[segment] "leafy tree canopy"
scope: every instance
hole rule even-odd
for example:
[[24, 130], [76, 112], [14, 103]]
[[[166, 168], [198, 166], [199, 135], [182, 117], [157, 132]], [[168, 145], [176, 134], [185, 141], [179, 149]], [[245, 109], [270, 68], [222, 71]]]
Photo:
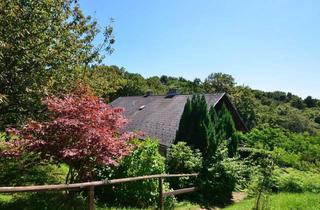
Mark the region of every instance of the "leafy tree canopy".
[[236, 84], [234, 79], [231, 75], [227, 74], [219, 73], [212, 73], [206, 78], [204, 84], [206, 92], [212, 93], [213, 92], [222, 92], [231, 93], [235, 85]]
[[119, 134], [118, 130], [125, 125], [126, 121], [122, 114], [123, 110], [120, 108], [112, 108], [100, 99], [92, 95], [90, 91], [84, 86], [79, 85], [75, 91], [62, 97], [48, 97], [44, 103], [47, 105], [50, 112], [50, 120], [42, 122], [31, 121], [21, 130], [13, 129], [9, 130], [20, 138], [6, 143], [6, 147], [2, 148], [0, 157], [6, 157], [19, 156], [24, 153], [29, 152], [37, 154], [44, 160], [67, 164], [70, 169], [66, 182], [85, 181], [92, 178], [94, 168], [98, 165], [115, 165], [123, 157], [129, 154], [131, 148], [126, 142], [134, 136], [128, 133]]
[[93, 41], [99, 32], [97, 24], [90, 16], [85, 16], [81, 10], [76, 0], [39, 1], [33, 0], [28, 1], [12, 0], [12, 1], [0, 1], [0, 80], [0, 94], [6, 97], [6, 103], [1, 103], [0, 108], [0, 127], [10, 124], [22, 123], [28, 117], [37, 117], [43, 115], [40, 101], [42, 97], [50, 92], [61, 92], [74, 87], [76, 80], [81, 79], [84, 75], [83, 69], [90, 64], [99, 63], [102, 58], [99, 52], [104, 49], [109, 52], [113, 51], [110, 45], [114, 43], [111, 26], [104, 31], [105, 39], [99, 46], [94, 46]]

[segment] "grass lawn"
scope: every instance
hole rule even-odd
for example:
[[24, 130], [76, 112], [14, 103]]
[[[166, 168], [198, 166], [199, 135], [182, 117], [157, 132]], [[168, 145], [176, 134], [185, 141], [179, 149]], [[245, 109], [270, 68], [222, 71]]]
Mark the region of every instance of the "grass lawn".
[[[269, 204], [270, 210], [320, 210], [320, 194], [310, 193], [278, 193], [280, 194], [275, 194], [270, 196], [270, 202]], [[252, 209], [255, 200], [253, 199], [248, 199], [236, 204], [232, 205], [223, 209], [227, 210], [248, 210]]]
[[[294, 193], [281, 193], [275, 194], [270, 196], [270, 210], [320, 210], [320, 194], [310, 193], [300, 193], [302, 194]], [[255, 199], [248, 199], [238, 203], [224, 208], [224, 210], [248, 210], [252, 209]], [[197, 210], [201, 209], [199, 205], [188, 203], [190, 202], [180, 202], [175, 205], [175, 210]], [[17, 210], [27, 209], [40, 210], [39, 206], [32, 206], [32, 202], [31, 203], [27, 202], [22, 204], [16, 203], [16, 205], [11, 206], [10, 210], [12, 209]], [[4, 209], [1, 204], [10, 203], [12, 196], [2, 194], [0, 197], [0, 210]], [[134, 208], [115, 208], [97, 207], [96, 210], [139, 210]], [[26, 206], [25, 204], [29, 204], [30, 206]], [[81, 206], [86, 204], [84, 202]]]
[[12, 197], [11, 195], [7, 194], [0, 194], [0, 203], [6, 203], [11, 201]]
[[[13, 197], [12, 195], [0, 194], [0, 210], [26, 210], [24, 209], [31, 210], [43, 210], [43, 207], [49, 205], [45, 203], [47, 202], [41, 203], [35, 203], [30, 200], [25, 200], [22, 202], [15, 202], [13, 201]], [[180, 210], [199, 210], [201, 206], [194, 204], [192, 204], [188, 202], [180, 202], [175, 204], [175, 209]], [[104, 207], [98, 206], [97, 205], [96, 210], [142, 210], [138, 208], [128, 208], [108, 207]], [[79, 205], [82, 207], [79, 209], [86, 209], [86, 205], [85, 201], [83, 204], [80, 200]], [[53, 208], [47, 208], [47, 207], [44, 209], [54, 209], [56, 210], [56, 207], [50, 206]], [[70, 209], [67, 207], [63, 207], [65, 208], [58, 209], [61, 210]], [[150, 209], [145, 209], [148, 210], [152, 210], [155, 208], [148, 208]], [[77, 210], [80, 208], [76, 208]]]
[[[198, 210], [202, 208], [198, 205], [187, 202], [180, 202], [175, 204], [175, 208], [173, 209], [178, 210]], [[132, 208], [118, 208], [112, 207], [114, 208], [109, 208], [97, 207], [96, 210], [140, 210], [142, 209]], [[150, 209], [145, 209], [148, 210], [152, 210], [155, 208], [148, 208]]]

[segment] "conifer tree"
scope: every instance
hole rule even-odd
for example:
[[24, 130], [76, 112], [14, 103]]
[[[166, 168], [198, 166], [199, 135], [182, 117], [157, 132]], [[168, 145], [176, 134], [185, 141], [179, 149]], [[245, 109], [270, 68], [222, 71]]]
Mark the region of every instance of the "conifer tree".
[[219, 135], [221, 135], [221, 131], [219, 130], [218, 129], [218, 125], [219, 121], [217, 113], [214, 107], [215, 106], [211, 106], [209, 111], [209, 115], [212, 126], [213, 127], [212, 132], [213, 134], [211, 139], [210, 140], [208, 149], [209, 149], [208, 153], [209, 155], [213, 155], [216, 153], [219, 143], [219, 139], [220, 141]]
[[228, 151], [229, 157], [233, 157], [236, 153], [237, 148], [238, 144], [238, 137], [234, 121], [231, 114], [225, 105], [224, 104], [218, 114], [218, 122], [216, 128], [218, 143], [219, 145], [222, 141], [227, 140], [228, 142]]
[[189, 118], [190, 120], [191, 110], [191, 102], [189, 98], [188, 97], [186, 104], [185, 104], [183, 113], [180, 120], [179, 127], [176, 133], [176, 141], [186, 139], [189, 133], [188, 128], [189, 128], [188, 124]]
[[204, 96], [194, 95], [191, 100], [188, 99], [185, 105], [185, 108], [180, 121], [179, 128], [176, 135], [176, 141], [185, 141], [188, 145], [200, 150], [203, 154], [207, 154], [208, 145], [210, 141], [214, 134], [214, 129], [211, 122], [208, 112], [207, 104]]

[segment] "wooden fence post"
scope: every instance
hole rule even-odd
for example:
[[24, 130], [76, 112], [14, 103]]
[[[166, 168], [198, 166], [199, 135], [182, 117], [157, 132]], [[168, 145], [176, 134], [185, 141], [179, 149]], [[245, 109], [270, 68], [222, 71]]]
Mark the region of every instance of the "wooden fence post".
[[160, 177], [159, 180], [159, 209], [162, 210], [164, 209], [164, 204], [163, 189], [163, 178]]
[[94, 210], [95, 206], [94, 208], [94, 186], [89, 186], [88, 191], [87, 201], [88, 203], [88, 210]]

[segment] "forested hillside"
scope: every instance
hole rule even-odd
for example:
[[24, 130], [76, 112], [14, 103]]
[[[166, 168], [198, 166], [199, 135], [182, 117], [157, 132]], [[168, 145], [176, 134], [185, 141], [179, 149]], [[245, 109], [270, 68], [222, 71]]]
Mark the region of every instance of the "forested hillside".
[[91, 85], [97, 94], [112, 100], [120, 96], [143, 95], [148, 91], [152, 91], [156, 95], [165, 95], [169, 89], [176, 89], [182, 94], [202, 93], [223, 92], [227, 92], [244, 120], [248, 128], [258, 127], [261, 128], [266, 126], [288, 130], [293, 132], [302, 133], [307, 132], [312, 135], [320, 131], [320, 100], [314, 98], [310, 95], [304, 99], [289, 92], [288, 93], [280, 91], [268, 92], [253, 89], [247, 86], [236, 86], [236, 79], [230, 75], [219, 73], [214, 73], [210, 75], [203, 81], [197, 78], [192, 81], [184, 79], [183, 77], [174, 77], [164, 75], [160, 77], [156, 76], [145, 78], [138, 74], [128, 72], [124, 68], [120, 68], [116, 66], [100, 66], [91, 69], [89, 74]]

